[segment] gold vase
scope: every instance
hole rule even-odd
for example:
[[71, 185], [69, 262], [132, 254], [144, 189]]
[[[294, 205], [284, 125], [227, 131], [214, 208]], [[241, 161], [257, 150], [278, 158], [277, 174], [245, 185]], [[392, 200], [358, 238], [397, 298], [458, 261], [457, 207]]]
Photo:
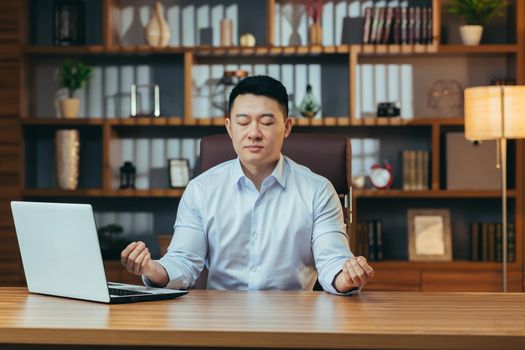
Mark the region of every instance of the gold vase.
[[321, 45], [322, 43], [322, 28], [320, 24], [321, 23], [315, 22], [310, 25], [309, 32], [309, 44], [312, 45]]
[[56, 175], [58, 188], [68, 190], [77, 190], [79, 173], [79, 159], [80, 139], [78, 130], [64, 129], [66, 130], [57, 130], [55, 134], [55, 149]]
[[157, 1], [154, 7], [148, 24], [145, 29], [145, 34], [146, 40], [149, 45], [153, 47], [167, 47], [171, 36], [170, 28], [167, 22], [164, 18], [163, 13], [163, 7], [161, 3]]

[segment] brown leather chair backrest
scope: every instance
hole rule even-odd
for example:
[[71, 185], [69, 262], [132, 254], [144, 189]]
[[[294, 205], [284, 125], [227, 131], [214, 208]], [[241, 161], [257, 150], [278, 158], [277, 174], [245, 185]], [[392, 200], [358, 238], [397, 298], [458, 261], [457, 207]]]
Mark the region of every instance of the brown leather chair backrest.
[[[301, 134], [292, 132], [288, 138], [284, 141], [282, 153], [294, 161], [309, 168], [314, 172], [325, 177], [330, 180], [335, 188], [337, 193], [341, 194], [345, 194], [349, 192], [350, 181], [351, 177], [351, 146], [350, 139], [344, 136], [327, 134]], [[206, 136], [201, 139], [200, 158], [200, 169], [201, 173], [223, 162], [238, 157], [234, 151], [231, 140], [227, 134], [221, 134], [219, 135]]]

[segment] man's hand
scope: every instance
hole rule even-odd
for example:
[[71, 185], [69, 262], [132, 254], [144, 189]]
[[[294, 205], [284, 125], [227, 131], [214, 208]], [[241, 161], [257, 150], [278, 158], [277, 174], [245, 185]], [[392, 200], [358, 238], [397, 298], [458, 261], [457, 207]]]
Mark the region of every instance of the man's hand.
[[152, 260], [148, 249], [143, 242], [131, 242], [121, 253], [121, 263], [128, 271], [136, 275], [140, 275], [144, 276], [157, 286], [164, 287], [168, 283], [169, 279], [167, 272], [161, 264]]
[[363, 287], [374, 277], [374, 270], [367, 262], [366, 258], [359, 256], [357, 257], [353, 257], [345, 261], [341, 272], [336, 277], [334, 283], [335, 289], [340, 293], [345, 293], [356, 287]]
[[141, 275], [151, 273], [153, 269], [151, 257], [149, 250], [143, 242], [131, 242], [121, 253], [121, 262], [124, 267], [130, 272], [136, 275]]

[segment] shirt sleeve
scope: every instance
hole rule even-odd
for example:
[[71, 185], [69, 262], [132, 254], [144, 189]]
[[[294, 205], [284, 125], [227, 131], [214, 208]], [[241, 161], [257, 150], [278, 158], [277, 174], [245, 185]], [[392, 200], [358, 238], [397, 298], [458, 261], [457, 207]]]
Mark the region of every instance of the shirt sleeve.
[[314, 221], [312, 237], [312, 247], [319, 281], [324, 290], [332, 294], [345, 295], [349, 293], [338, 293], [332, 284], [335, 277], [341, 270], [345, 261], [353, 256], [349, 246], [349, 241], [346, 233], [341, 204], [336, 192], [331, 183], [327, 179], [317, 192], [314, 199]]
[[[167, 252], [161, 259], [157, 260], [165, 269], [169, 278], [169, 282], [165, 287], [176, 289], [187, 289], [195, 285], [195, 283], [204, 266], [207, 253], [207, 242], [206, 235], [203, 228], [204, 208], [205, 203], [203, 193], [199, 185], [192, 180], [186, 188], [179, 204], [177, 211], [176, 221], [174, 227], [174, 233]], [[151, 286], [155, 285], [143, 276], [143, 281], [145, 285]]]

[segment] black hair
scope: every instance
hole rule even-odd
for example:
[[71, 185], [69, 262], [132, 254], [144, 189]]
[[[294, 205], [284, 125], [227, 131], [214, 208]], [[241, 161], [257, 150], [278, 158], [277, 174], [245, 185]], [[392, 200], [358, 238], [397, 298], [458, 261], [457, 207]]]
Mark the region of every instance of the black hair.
[[230, 117], [231, 112], [235, 99], [240, 95], [247, 94], [251, 94], [263, 96], [270, 98], [276, 101], [281, 109], [285, 119], [288, 115], [288, 95], [285, 87], [280, 81], [269, 76], [263, 75], [257, 75], [253, 76], [250, 76], [240, 81], [232, 90], [229, 97], [228, 110], [228, 117]]

